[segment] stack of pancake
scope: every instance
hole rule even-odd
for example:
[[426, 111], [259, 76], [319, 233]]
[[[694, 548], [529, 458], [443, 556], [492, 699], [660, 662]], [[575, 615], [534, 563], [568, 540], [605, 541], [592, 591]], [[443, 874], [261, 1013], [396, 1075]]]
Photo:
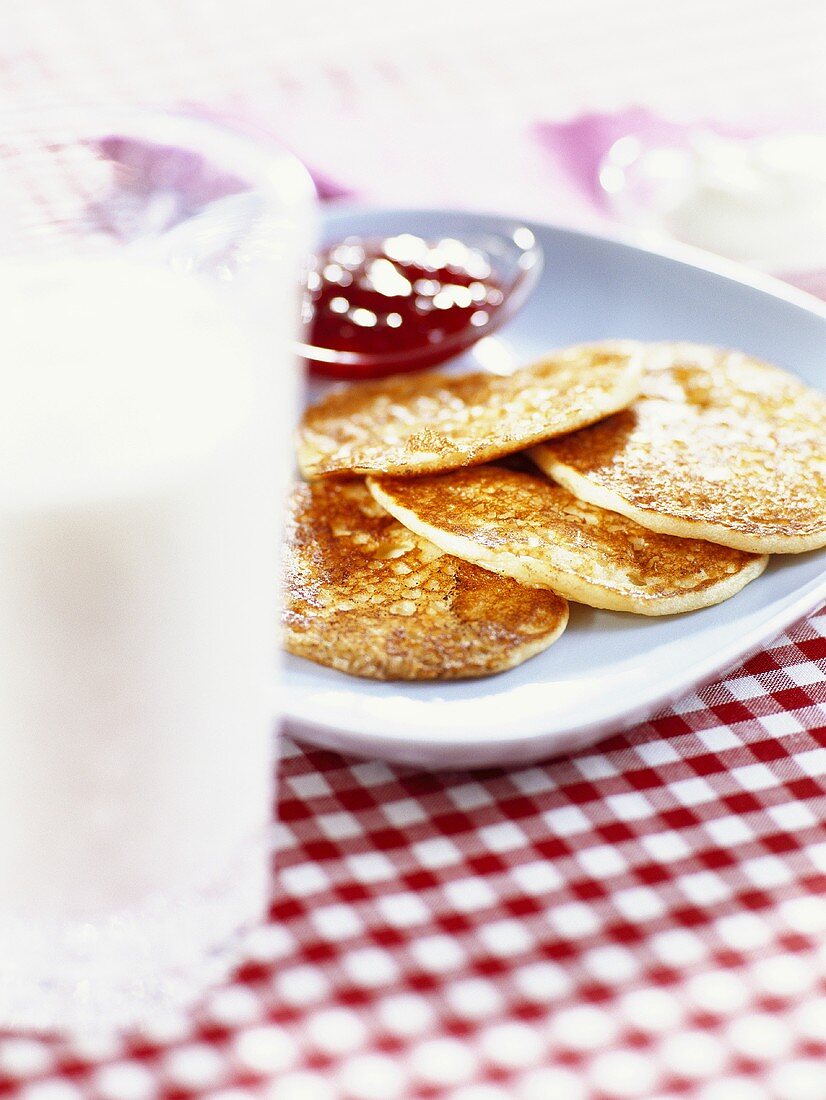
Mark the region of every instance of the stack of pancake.
[[434, 372], [359, 384], [333, 391], [306, 412], [299, 431], [298, 458], [305, 482], [293, 491], [286, 543], [285, 646], [293, 653], [352, 674], [381, 679], [448, 679], [486, 675], [513, 667], [557, 641], [568, 622], [568, 599], [598, 608], [651, 616], [688, 612], [726, 600], [763, 572], [770, 554], [800, 553], [826, 545], [826, 399], [783, 371], [737, 352], [686, 344], [646, 344], [624, 341], [571, 347], [506, 377], [480, 373], [458, 376]]

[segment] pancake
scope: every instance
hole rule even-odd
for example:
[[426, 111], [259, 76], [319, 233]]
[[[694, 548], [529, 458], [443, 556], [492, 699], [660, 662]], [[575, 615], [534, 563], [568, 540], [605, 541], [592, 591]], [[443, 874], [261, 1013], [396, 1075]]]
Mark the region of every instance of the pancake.
[[728, 599], [765, 569], [767, 558], [693, 539], [681, 539], [648, 531], [627, 518], [580, 501], [566, 489], [540, 476], [489, 466], [417, 479], [384, 478], [367, 480], [375, 499], [404, 525], [451, 554], [526, 584], [550, 588], [571, 600], [595, 607], [654, 616], [695, 610]]
[[332, 392], [306, 411], [298, 436], [298, 464], [305, 477], [379, 474], [406, 476], [437, 472], [478, 464], [519, 450], [592, 423], [628, 405], [639, 393], [640, 364], [636, 344], [607, 343], [569, 348], [506, 377], [481, 372], [459, 376], [430, 372], [352, 385]]
[[384, 680], [424, 680], [478, 677], [512, 668], [552, 644], [567, 625], [568, 611], [566, 600], [552, 592], [539, 592], [443, 553], [438, 547], [406, 529], [376, 503], [362, 481], [316, 483], [296, 487], [292, 495], [286, 539], [284, 634], [285, 646], [291, 653], [354, 675]]
[[651, 530], [682, 537], [695, 537], [753, 553], [798, 553], [826, 545], [826, 399], [784, 371], [737, 352], [679, 343], [648, 346], [642, 394], [631, 407], [596, 425], [533, 449], [531, 455], [542, 470], [583, 500], [623, 514]]

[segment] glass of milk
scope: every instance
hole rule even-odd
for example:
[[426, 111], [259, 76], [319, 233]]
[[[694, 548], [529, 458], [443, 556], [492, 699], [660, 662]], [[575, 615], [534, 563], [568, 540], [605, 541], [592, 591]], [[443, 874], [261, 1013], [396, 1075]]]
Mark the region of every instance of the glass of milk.
[[91, 112], [0, 121], [0, 613], [0, 1029], [126, 1029], [191, 1003], [236, 962], [243, 933], [262, 918], [267, 906], [277, 700], [277, 617], [280, 504], [291, 466], [298, 375], [291, 350], [298, 324], [300, 272], [312, 231], [312, 187], [302, 168], [289, 158], [192, 116]]

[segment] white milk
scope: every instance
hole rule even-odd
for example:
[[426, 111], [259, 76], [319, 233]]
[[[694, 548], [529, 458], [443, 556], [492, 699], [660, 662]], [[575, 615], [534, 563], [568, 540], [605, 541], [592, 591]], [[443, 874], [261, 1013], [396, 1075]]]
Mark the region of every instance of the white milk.
[[0, 934], [0, 1021], [49, 1027], [49, 1010], [30, 1016], [24, 988], [38, 971], [54, 995], [56, 1019], [68, 989], [85, 986], [89, 1021], [129, 1019], [131, 1009], [116, 987], [142, 981], [149, 1001], [171, 982], [197, 986], [200, 954], [220, 947], [238, 926], [260, 916], [267, 884], [263, 842], [271, 808], [272, 681], [275, 662], [277, 503], [288, 465], [276, 455], [289, 445], [291, 401], [279, 395], [279, 372], [290, 371], [286, 349], [262, 364], [217, 289], [159, 268], [92, 260], [0, 266]]

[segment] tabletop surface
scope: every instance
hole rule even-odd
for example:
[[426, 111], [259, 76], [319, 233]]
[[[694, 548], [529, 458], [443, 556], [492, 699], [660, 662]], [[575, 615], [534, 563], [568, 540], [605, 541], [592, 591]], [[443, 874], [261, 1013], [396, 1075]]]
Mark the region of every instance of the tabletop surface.
[[[825, 1100], [826, 1091], [826, 614], [821, 610], [726, 677], [644, 724], [571, 759], [505, 772], [426, 774], [283, 744], [272, 920], [249, 937], [241, 970], [190, 1016], [160, 1019], [143, 1035], [100, 1041], [0, 1036], [0, 1094], [35, 1100], [250, 1100], [387, 1100], [444, 1096], [454, 1100], [672, 1100]], [[261, 0], [75, 1], [71, 11], [53, 1], [0, 8], [0, 107], [88, 99], [196, 104], [261, 121], [344, 189], [377, 201], [488, 207], [553, 220], [547, 164], [527, 135], [534, 122], [642, 103], [681, 117], [805, 117], [823, 112], [822, 52], [826, 11], [818, 2], [715, 4], [701, 0], [666, 19], [654, 0], [618, 5], [526, 2], [517, 13], [459, 2], [446, 14], [425, 4], [401, 29], [382, 24], [377, 0], [367, 0], [358, 20], [325, 2], [279, 14]]]

